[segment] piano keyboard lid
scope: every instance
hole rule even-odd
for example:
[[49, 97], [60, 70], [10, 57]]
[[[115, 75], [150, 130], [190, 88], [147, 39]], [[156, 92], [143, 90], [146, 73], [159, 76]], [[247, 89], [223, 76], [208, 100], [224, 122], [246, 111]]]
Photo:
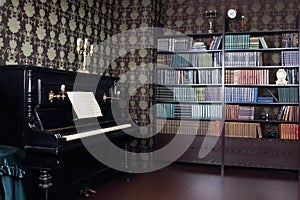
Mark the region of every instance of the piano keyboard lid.
[[77, 116], [73, 116], [72, 110], [65, 108], [57, 107], [51, 107], [53, 108], [48, 108], [38, 109], [36, 113], [38, 116], [40, 123], [41, 129], [46, 130], [55, 129], [65, 127], [74, 127], [74, 120], [76, 117]]

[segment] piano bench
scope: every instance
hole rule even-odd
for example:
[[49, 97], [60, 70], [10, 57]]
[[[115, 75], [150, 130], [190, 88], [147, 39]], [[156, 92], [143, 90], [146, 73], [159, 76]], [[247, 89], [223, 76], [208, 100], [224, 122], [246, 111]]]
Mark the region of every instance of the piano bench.
[[26, 199], [25, 192], [23, 188], [22, 180], [25, 174], [25, 172], [22, 168], [22, 159], [24, 158], [25, 154], [23, 150], [17, 147], [8, 146], [2, 145], [0, 145], [0, 200], [24, 200]]

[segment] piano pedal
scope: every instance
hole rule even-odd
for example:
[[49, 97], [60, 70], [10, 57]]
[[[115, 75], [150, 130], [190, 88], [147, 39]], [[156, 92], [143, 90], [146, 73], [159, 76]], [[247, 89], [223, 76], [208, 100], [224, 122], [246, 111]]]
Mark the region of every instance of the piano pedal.
[[86, 191], [92, 193], [92, 194], [96, 194], [96, 190], [89, 188], [85, 188]]
[[87, 198], [91, 195], [86, 191], [88, 190], [80, 190], [80, 196]]

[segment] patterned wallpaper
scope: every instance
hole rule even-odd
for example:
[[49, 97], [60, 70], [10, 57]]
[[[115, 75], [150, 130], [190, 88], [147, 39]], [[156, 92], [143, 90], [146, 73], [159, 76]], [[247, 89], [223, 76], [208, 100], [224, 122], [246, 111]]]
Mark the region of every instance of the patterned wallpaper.
[[[116, 31], [126, 38], [121, 40], [120, 38], [118, 48], [121, 51], [125, 45], [127, 49], [133, 48], [126, 55], [121, 57], [116, 61], [119, 68], [115, 69], [113, 73], [121, 74], [119, 75], [124, 81], [121, 89], [121, 93], [125, 94], [127, 90], [136, 90], [130, 99], [129, 104], [129, 108], [132, 118], [139, 119], [142, 126], [149, 124], [150, 117], [149, 114], [149, 109], [151, 102], [151, 98], [153, 94], [152, 86], [148, 83], [153, 83], [153, 50], [145, 48], [150, 43], [154, 45], [154, 40], [153, 33], [151, 32], [140, 30], [140, 28], [152, 27], [155, 26], [155, 21], [157, 16], [156, 10], [157, 2], [149, 0], [120, 0], [119, 3], [119, 14], [118, 12], [119, 19], [118, 23], [119, 25]], [[123, 33], [130, 30], [134, 30], [131, 33], [125, 34]], [[127, 102], [121, 102], [125, 106]]]
[[[299, 0], [291, 0], [287, 1], [277, 0], [266, 0], [262, 1], [256, 0], [251, 1], [241, 0], [234, 0], [230, 1], [222, 0], [164, 0], [160, 1], [156, 0], [144, 0], [140, 1], [136, 0], [89, 0], [85, 1], [67, 0], [0, 0], [0, 30], [2, 36], [0, 40], [0, 64], [8, 64], [12, 63], [23, 64], [31, 64], [53, 68], [58, 68], [64, 70], [74, 70], [78, 65], [78, 58], [75, 50], [76, 40], [79, 37], [85, 38], [88, 37], [91, 42], [96, 44], [106, 39], [116, 33], [136, 28], [150, 26], [155, 26], [158, 22], [167, 28], [185, 33], [199, 33], [206, 32], [208, 28], [208, 22], [203, 16], [205, 10], [218, 10], [218, 16], [215, 20], [215, 31], [221, 31], [224, 16], [228, 8], [238, 8], [240, 15], [245, 15], [245, 29], [253, 31], [256, 30], [266, 30], [295, 28], [297, 22], [296, 18], [299, 13], [300, 8], [300, 4]], [[109, 48], [100, 54], [104, 56], [98, 60], [92, 62], [95, 69], [90, 70], [98, 72], [102, 65], [113, 50]], [[114, 67], [110, 73], [119, 74], [126, 70], [127, 64], [122, 63], [121, 69]], [[240, 21], [236, 20], [231, 22], [230, 26], [231, 30], [240, 30]]]
[[[297, 20], [297, 16], [299, 15], [300, 5], [300, 0], [261, 0], [230, 0], [232, 1], [223, 0], [162, 0], [162, 15], [160, 23], [165, 25], [165, 27], [187, 34], [194, 33], [206, 33], [209, 27], [208, 19], [204, 18], [204, 11], [217, 10], [218, 15], [214, 21], [214, 25], [215, 31], [222, 32], [222, 28], [223, 20], [227, 10], [230, 8], [234, 8], [238, 10], [239, 16], [243, 15], [245, 18], [245, 31], [268, 30], [281, 29], [296, 28]], [[236, 20], [232, 20], [230, 23], [230, 31], [241, 31], [241, 19], [240, 17]]]
[[[222, 24], [227, 8], [238, 8], [240, 15], [245, 15], [245, 30], [266, 30], [295, 28], [297, 23], [296, 17], [300, 9], [299, 0], [284, 1], [280, 0], [255, 0], [251, 1], [241, 0], [144, 0], [89, 0], [85, 1], [69, 0], [0, 0], [0, 29], [2, 37], [0, 39], [0, 64], [31, 64], [49, 68], [55, 68], [63, 70], [76, 70], [80, 65], [76, 51], [76, 41], [77, 37], [87, 38], [95, 44], [105, 41], [115, 35], [134, 29], [143, 27], [160, 26], [184, 33], [200, 33], [207, 32], [209, 22], [203, 16], [205, 10], [217, 10], [218, 16], [214, 19], [215, 31], [222, 31]], [[139, 119], [142, 125], [147, 125], [151, 117], [150, 109], [153, 92], [151, 85], [153, 81], [153, 51], [149, 49], [144, 49], [142, 43], [154, 42], [153, 33], [149, 32], [140, 32], [136, 35], [126, 35], [117, 39], [117, 43], [109, 44], [100, 49], [95, 49], [97, 55], [90, 60], [89, 69], [92, 73], [103, 73], [121, 77], [120, 86], [121, 94], [127, 96], [133, 93], [128, 102], [124, 101], [119, 102], [124, 108], [128, 107], [132, 118]], [[114, 60], [110, 60], [128, 47], [128, 42], [133, 48], [140, 45], [140, 49], [132, 50]], [[230, 29], [237, 32], [240, 28], [240, 20], [230, 21]]]
[[[98, 43], [114, 33], [115, 25], [113, 15], [115, 11], [115, 4], [114, 0], [100, 0], [102, 1], [93, 0], [83, 1], [69, 0], [0, 0], [0, 10], [1, 14], [0, 23], [1, 36], [0, 43], [0, 64], [30, 64], [50, 68], [55, 68], [63, 70], [75, 70], [79, 66], [78, 59], [78, 55], [76, 52], [76, 42], [77, 38], [88, 38], [93, 43]], [[104, 61], [96, 60], [94, 66]], [[110, 52], [103, 52], [104, 59]], [[100, 71], [96, 67], [90, 71]]]

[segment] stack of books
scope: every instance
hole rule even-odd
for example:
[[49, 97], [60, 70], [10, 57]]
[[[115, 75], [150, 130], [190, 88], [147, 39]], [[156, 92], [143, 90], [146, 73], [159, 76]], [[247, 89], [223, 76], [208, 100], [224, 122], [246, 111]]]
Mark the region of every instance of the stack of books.
[[192, 47], [192, 51], [200, 51], [207, 50], [207, 48], [204, 42], [195, 42]]

